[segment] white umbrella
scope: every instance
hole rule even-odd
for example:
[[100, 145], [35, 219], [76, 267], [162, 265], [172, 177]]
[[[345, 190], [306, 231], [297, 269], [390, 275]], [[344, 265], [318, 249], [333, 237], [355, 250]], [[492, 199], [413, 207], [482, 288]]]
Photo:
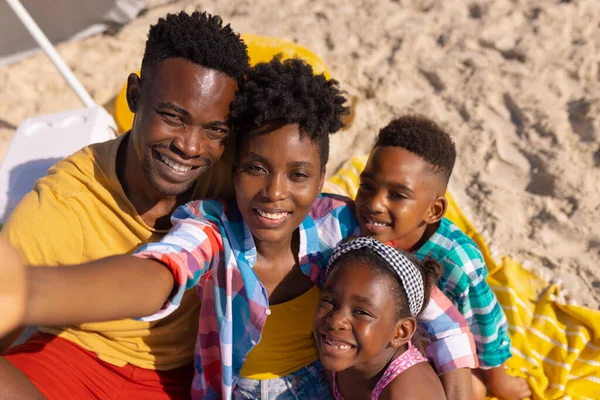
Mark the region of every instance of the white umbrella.
[[[89, 144], [104, 141], [115, 137], [116, 125], [111, 115], [102, 107], [97, 105], [69, 68], [36, 22], [18, 0], [6, 0], [6, 5], [10, 6], [22, 24], [41, 48], [43, 49], [86, 108], [27, 119], [20, 124], [16, 132], [0, 167], [0, 222], [4, 222], [23, 196], [31, 190], [36, 180], [45, 175], [48, 169], [57, 161]], [[135, 16], [140, 10], [145, 2], [140, 0], [114, 0], [109, 2], [119, 10], [128, 4], [130, 11], [136, 9]], [[75, 0], [56, 0], [51, 2], [43, 2], [43, 6], [50, 9], [69, 3], [76, 8], [77, 4], [88, 3]], [[77, 18], [77, 12], [71, 9], [54, 25], [61, 25], [73, 15]], [[0, 12], [0, 16], [6, 20], [7, 16], [5, 12]], [[95, 4], [108, 2], [93, 0]], [[119, 16], [119, 13], [112, 9], [114, 15]]]
[[[139, 14], [146, 5], [147, 1], [143, 0], [20, 0], [24, 7], [39, 26], [51, 43], [56, 44], [63, 41], [80, 39], [84, 37], [105, 31], [108, 27], [124, 25]], [[5, 65], [18, 60], [40, 50], [39, 45], [34, 39], [22, 21], [15, 15], [14, 8], [10, 1], [4, 2], [0, 0], [0, 29], [2, 33], [0, 37], [0, 66]]]

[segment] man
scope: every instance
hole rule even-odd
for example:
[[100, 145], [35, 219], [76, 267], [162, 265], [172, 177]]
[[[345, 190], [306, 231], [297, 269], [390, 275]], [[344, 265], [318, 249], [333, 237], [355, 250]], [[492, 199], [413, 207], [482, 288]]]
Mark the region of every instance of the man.
[[[249, 68], [245, 43], [217, 16], [196, 12], [190, 15], [183, 12], [159, 20], [150, 30], [142, 63], [141, 78], [132, 73], [128, 78], [127, 101], [135, 117], [132, 131], [112, 141], [87, 147], [56, 164], [35, 186], [14, 211], [2, 232], [21, 253], [29, 265], [62, 265], [80, 263], [112, 255], [131, 252], [144, 243], [158, 240], [171, 226], [169, 218], [173, 210], [194, 197], [230, 196], [231, 153], [227, 143], [230, 133], [228, 122], [229, 106], [237, 91], [237, 83]], [[190, 363], [193, 355], [199, 307], [191, 290], [183, 299], [181, 309], [171, 317], [155, 323], [126, 320], [61, 327], [40, 327], [41, 332], [23, 344], [9, 349], [0, 360], [0, 397], [17, 396], [29, 399], [35, 391], [14, 366], [23, 373], [45, 397], [117, 399], [126, 398], [165, 399], [188, 398], [193, 370]], [[6, 348], [18, 332], [2, 343]]]

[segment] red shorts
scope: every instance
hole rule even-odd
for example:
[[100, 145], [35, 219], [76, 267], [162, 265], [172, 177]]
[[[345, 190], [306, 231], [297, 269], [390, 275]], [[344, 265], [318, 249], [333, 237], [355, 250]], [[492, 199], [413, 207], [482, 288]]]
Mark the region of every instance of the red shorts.
[[108, 400], [155, 399], [159, 400], [189, 399], [194, 369], [192, 364], [169, 371], [161, 371], [149, 370], [129, 365], [118, 367], [98, 359], [96, 355], [67, 340], [49, 334], [36, 334], [24, 343], [9, 349], [2, 356], [24, 373], [48, 400], [61, 399], [97, 399]]

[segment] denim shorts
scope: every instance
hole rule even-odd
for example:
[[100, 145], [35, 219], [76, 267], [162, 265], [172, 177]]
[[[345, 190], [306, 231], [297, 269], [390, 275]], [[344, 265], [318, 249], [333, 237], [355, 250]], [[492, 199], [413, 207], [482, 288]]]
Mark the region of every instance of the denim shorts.
[[333, 400], [332, 394], [324, 374], [324, 370], [319, 360], [311, 364], [287, 375], [277, 378], [263, 380], [259, 380], [244, 378], [239, 378], [233, 391], [233, 398], [238, 399], [285, 400], [292, 399], [296, 400], [315, 399]]

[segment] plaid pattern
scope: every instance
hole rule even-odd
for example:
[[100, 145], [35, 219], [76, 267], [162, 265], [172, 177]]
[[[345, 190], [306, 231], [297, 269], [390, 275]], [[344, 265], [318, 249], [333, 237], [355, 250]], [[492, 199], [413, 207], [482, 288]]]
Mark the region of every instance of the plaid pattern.
[[[247, 354], [259, 341], [268, 311], [268, 300], [265, 291], [252, 270], [258, 254], [252, 236], [237, 207], [214, 200], [190, 202], [178, 208], [172, 216], [173, 228], [160, 242], [146, 245], [137, 252], [136, 256], [159, 260], [173, 272], [176, 284], [173, 293], [160, 311], [144, 320], [157, 320], [164, 317], [178, 307], [185, 290], [195, 288], [201, 300], [201, 308], [195, 358], [195, 375], [192, 387], [192, 398], [197, 399], [231, 398], [232, 392]], [[299, 260], [302, 271], [321, 288], [324, 282], [326, 266], [335, 246], [343, 239], [360, 233], [351, 200], [342, 196], [322, 195], [316, 199], [309, 215], [299, 227], [300, 244]], [[473, 349], [473, 340], [464, 319], [457, 311], [449, 312], [450, 302], [446, 298], [447, 304], [437, 305], [434, 300], [430, 301], [422, 314], [425, 327], [433, 341], [428, 348], [438, 373], [444, 373], [456, 368], [475, 367], [477, 362]], [[470, 357], [463, 355], [470, 352]]]
[[427, 346], [426, 354], [439, 376], [458, 368], [477, 368], [479, 364], [476, 354], [475, 343], [467, 322], [460, 312], [456, 309], [452, 303], [435, 285], [430, 294], [430, 300], [423, 311], [419, 318], [419, 327], [421, 331], [426, 333], [428, 338], [432, 340]]
[[[196, 287], [201, 300], [201, 308], [195, 358], [195, 374], [192, 386], [192, 398], [197, 399], [230, 399], [242, 365], [248, 353], [260, 340], [262, 329], [269, 311], [267, 293], [252, 270], [257, 258], [257, 253], [253, 238], [237, 207], [214, 200], [192, 202], [178, 208], [172, 216], [173, 228], [160, 242], [146, 245], [137, 252], [136, 256], [158, 260], [168, 266], [175, 276], [176, 287], [171, 297], [158, 313], [143, 320], [154, 320], [162, 318], [178, 307], [185, 290]], [[355, 219], [351, 200], [341, 196], [323, 195], [316, 199], [309, 215], [299, 227], [300, 244], [299, 259], [301, 269], [319, 288], [324, 284], [326, 264], [334, 248], [343, 238], [351, 236], [358, 232], [358, 225]]]
[[421, 310], [423, 305], [424, 295], [423, 280], [420, 272], [413, 263], [400, 252], [391, 246], [382, 243], [370, 237], [360, 237], [348, 242], [344, 243], [337, 246], [329, 260], [327, 268], [327, 275], [332, 264], [342, 255], [361, 248], [366, 247], [373, 251], [382, 258], [392, 267], [399, 277], [407, 297], [410, 311], [412, 316], [417, 316]]
[[486, 282], [487, 270], [481, 252], [475, 243], [448, 219], [444, 218], [436, 232], [416, 253], [416, 257], [421, 260], [431, 257], [440, 262], [444, 268], [443, 274], [438, 283], [439, 288], [443, 291], [467, 320], [475, 341], [480, 368], [487, 369], [499, 366], [511, 357], [507, 319], [494, 294]]

